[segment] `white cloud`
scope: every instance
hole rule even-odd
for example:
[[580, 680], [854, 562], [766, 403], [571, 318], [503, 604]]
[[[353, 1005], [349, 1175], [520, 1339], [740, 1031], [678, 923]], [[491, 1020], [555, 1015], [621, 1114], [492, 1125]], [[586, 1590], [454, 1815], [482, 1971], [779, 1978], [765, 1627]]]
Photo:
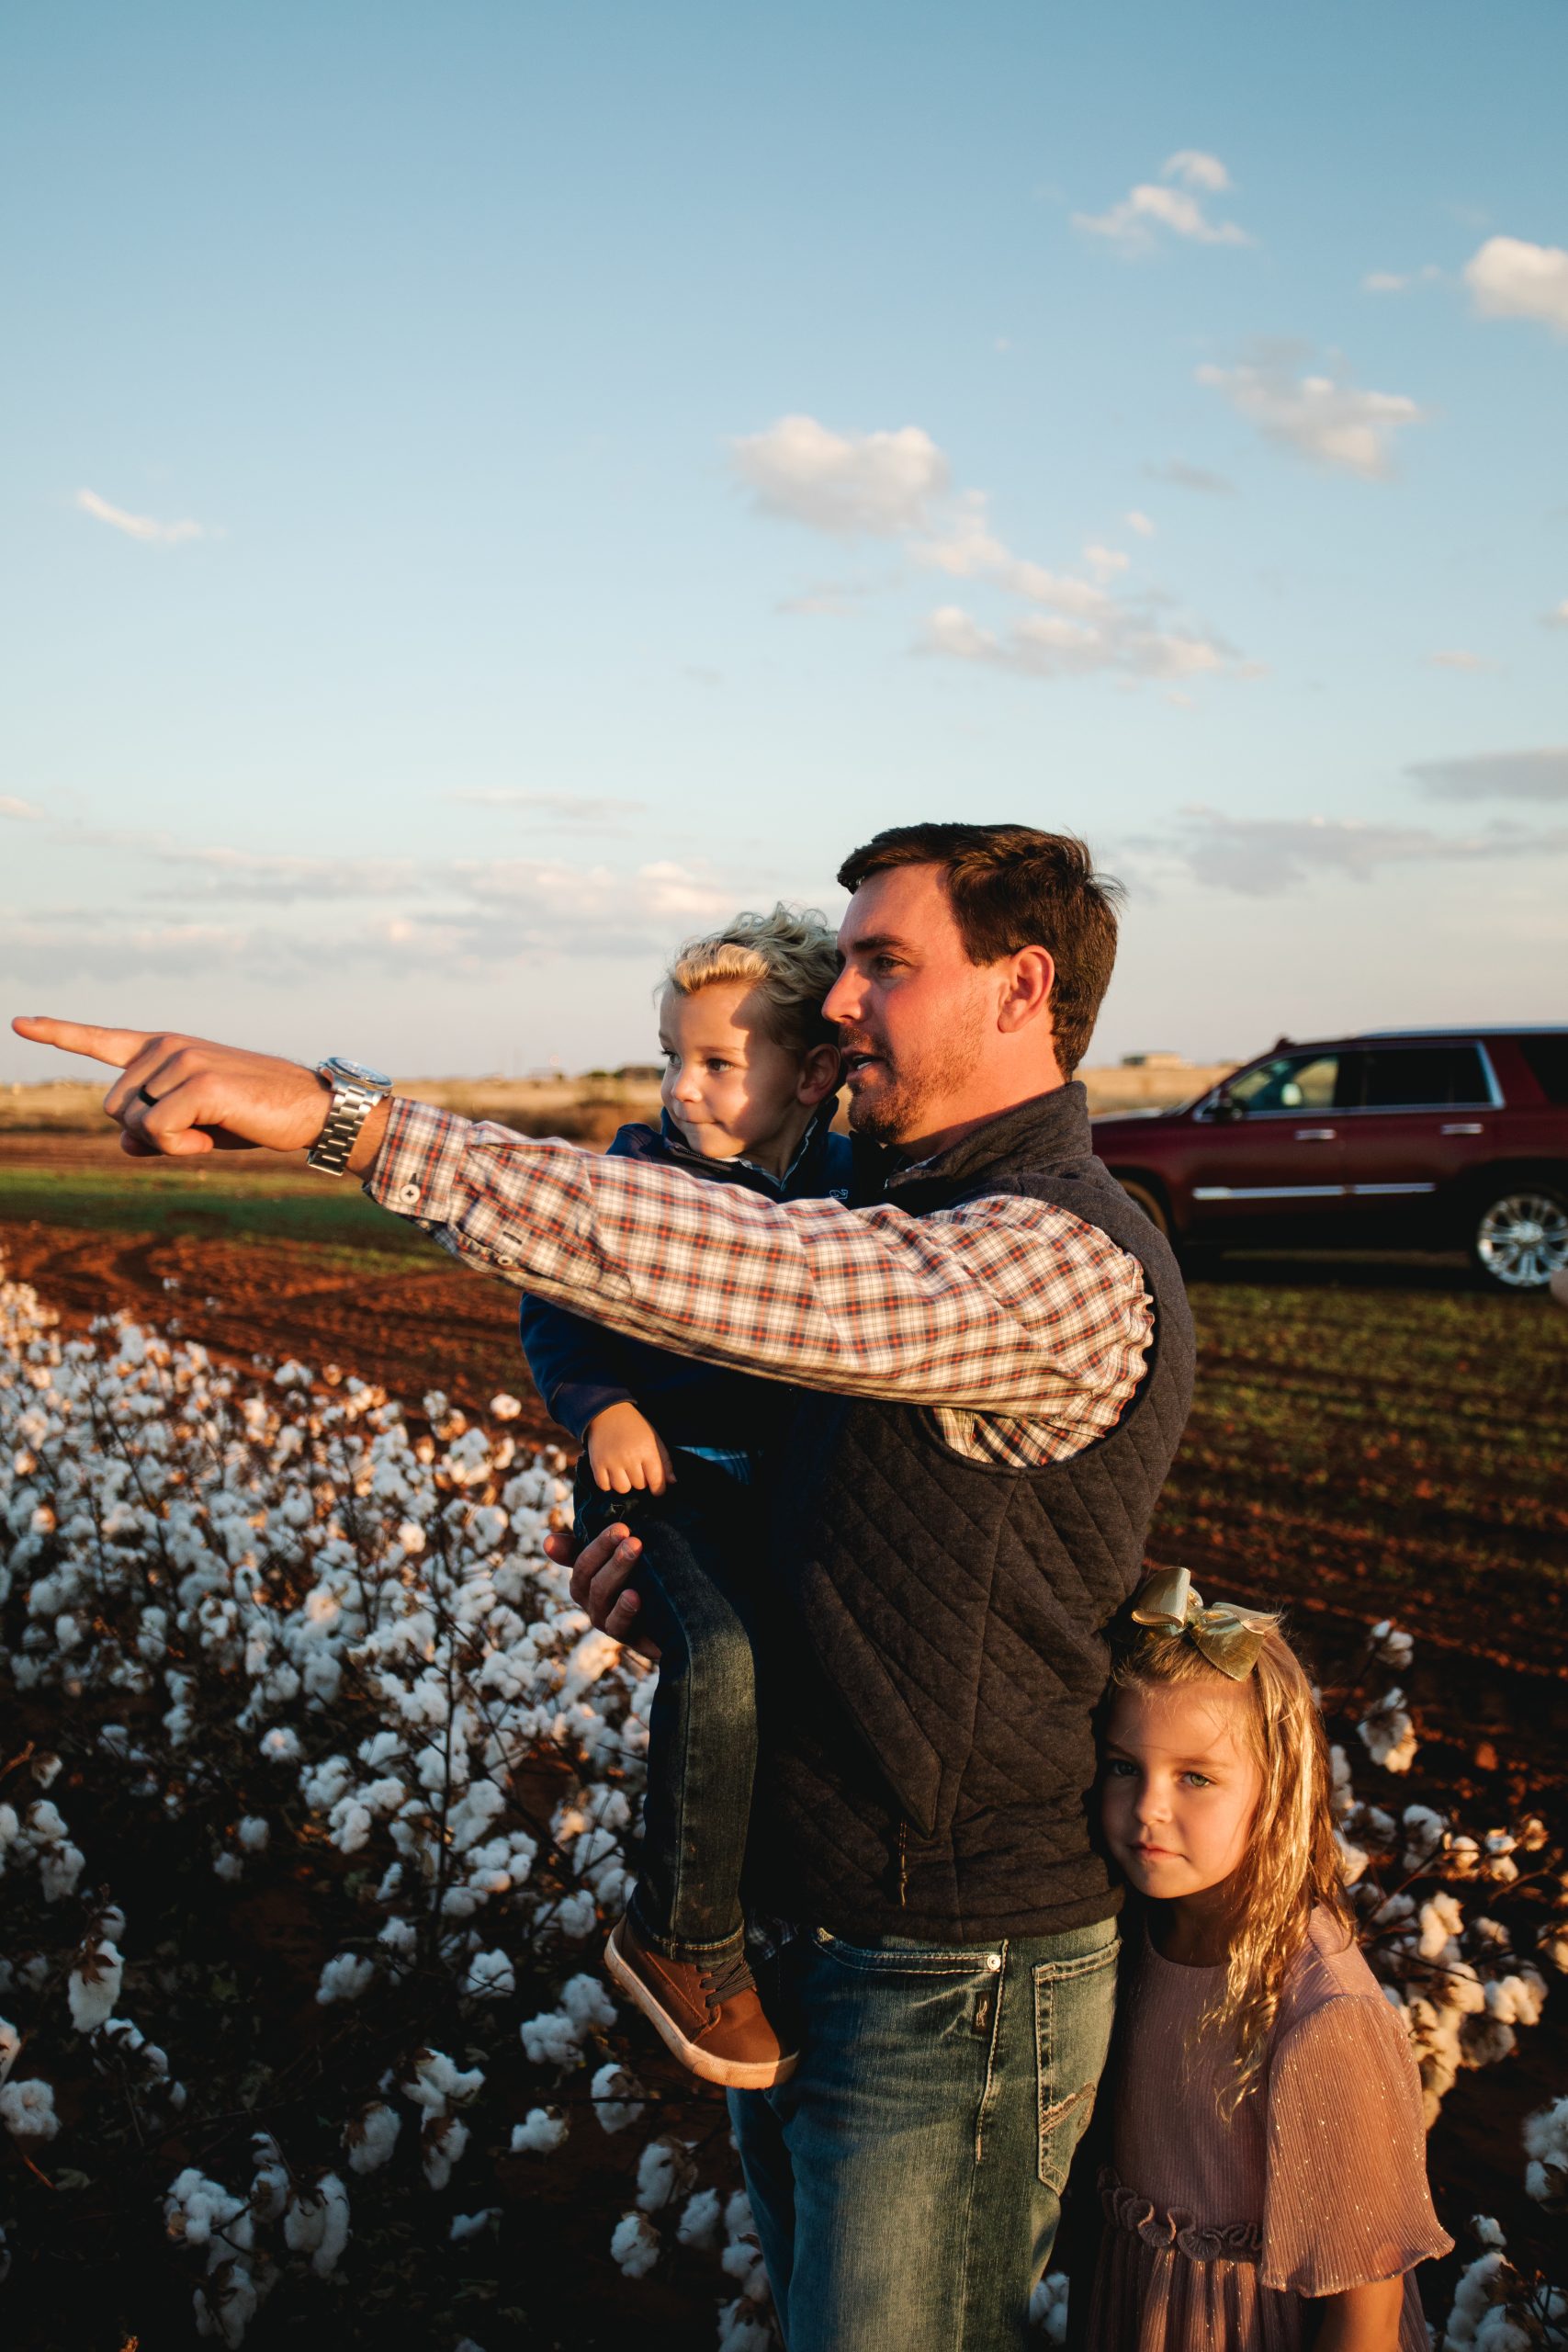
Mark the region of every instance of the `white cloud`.
[[1487, 240], [1466, 265], [1462, 274], [1479, 314], [1488, 317], [1517, 317], [1539, 321], [1561, 334], [1568, 334], [1568, 250], [1499, 235]]
[[1223, 193], [1229, 190], [1233, 185], [1226, 168], [1217, 157], [1201, 151], [1182, 150], [1169, 157], [1162, 168], [1161, 178], [1180, 180], [1186, 186], [1212, 193]]
[[141, 543], [173, 545], [204, 537], [204, 526], [191, 519], [167, 522], [131, 514], [111, 504], [90, 489], [79, 489], [74, 501], [76, 508]]
[[1179, 458], [1145, 464], [1143, 470], [1148, 478], [1204, 495], [1228, 496], [1235, 494], [1235, 485], [1222, 474]]
[[1003, 636], [985, 628], [958, 605], [941, 606], [929, 616], [920, 651], [1002, 669], [1031, 677], [1055, 679], [1111, 672], [1135, 678], [1179, 678], [1235, 669], [1234, 658], [1224, 646], [1205, 639], [1155, 628], [1146, 618], [1106, 598], [1096, 618], [1076, 617], [1064, 614], [1028, 616], [1013, 623]]
[[460, 805], [509, 810], [531, 819], [537, 830], [598, 831], [646, 812], [647, 804], [634, 799], [504, 788], [454, 789], [444, 797]]
[[1495, 671], [1499, 665], [1492, 659], [1463, 650], [1454, 649], [1435, 651], [1427, 657], [1427, 666], [1453, 672], [1477, 673]]
[[[1231, 650], [1199, 635], [1156, 626], [1150, 615], [1156, 595], [1112, 597], [1111, 585], [1131, 568], [1126, 553], [1093, 542], [1082, 550], [1082, 569], [1058, 571], [1013, 551], [992, 526], [988, 494], [981, 491], [950, 492], [947, 458], [928, 435], [911, 426], [901, 435], [839, 435], [811, 418], [795, 418], [734, 447], [750, 454], [745, 472], [755, 487], [764, 477], [771, 485], [766, 502], [817, 528], [834, 536], [843, 533], [847, 499], [860, 500], [869, 479], [880, 502], [878, 530], [903, 539], [903, 558], [917, 568], [986, 585], [1055, 616], [1021, 619], [999, 635], [954, 605], [931, 614], [918, 650], [1050, 678], [1109, 671], [1146, 677], [1188, 676], [1205, 670], [1246, 673]], [[842, 612], [850, 588], [828, 582], [786, 601], [780, 609], [802, 615]], [[918, 470], [887, 492], [885, 455], [894, 442], [920, 454]], [[891, 517], [899, 511], [916, 519], [895, 531]], [[802, 450], [810, 458], [804, 467], [795, 462]], [[1139, 516], [1145, 536], [1154, 526]]]
[[1535, 832], [1498, 822], [1480, 832], [1462, 836], [1441, 835], [1431, 829], [1325, 817], [1259, 818], [1235, 816], [1201, 805], [1182, 809], [1177, 828], [1167, 837], [1143, 837], [1127, 844], [1135, 853], [1151, 854], [1157, 865], [1180, 868], [1201, 883], [1248, 895], [1273, 895], [1325, 874], [1363, 882], [1386, 866], [1530, 858], [1568, 854], [1568, 828]]
[[1156, 526], [1147, 514], [1139, 510], [1129, 510], [1122, 518], [1129, 528], [1139, 536], [1148, 537], [1156, 535]]
[[1362, 291], [1379, 294], [1391, 294], [1405, 290], [1414, 285], [1431, 282], [1440, 277], [1443, 273], [1436, 264], [1427, 264], [1415, 270], [1407, 272], [1371, 271], [1360, 280]]
[[1162, 167], [1160, 183], [1139, 183], [1100, 216], [1075, 212], [1072, 223], [1082, 232], [1109, 240], [1128, 253], [1147, 250], [1155, 241], [1154, 232], [1161, 229], [1188, 241], [1213, 245], [1245, 246], [1255, 241], [1235, 223], [1211, 220], [1194, 189], [1206, 194], [1224, 193], [1232, 187], [1228, 174], [1220, 160], [1199, 151], [1184, 150], [1170, 156]]
[[1292, 376], [1282, 357], [1272, 356], [1227, 369], [1208, 364], [1195, 371], [1198, 382], [1220, 391], [1235, 410], [1268, 439], [1314, 463], [1367, 479], [1385, 478], [1392, 469], [1391, 442], [1395, 432], [1425, 420], [1426, 413], [1408, 396], [1361, 390], [1342, 379], [1320, 375]]
[[923, 527], [930, 503], [947, 488], [948, 461], [929, 435], [919, 427], [847, 435], [836, 434], [808, 415], [792, 413], [757, 435], [740, 437], [732, 444], [732, 465], [762, 510], [838, 536], [899, 537]]
[[1568, 746], [1549, 747], [1468, 755], [1415, 763], [1405, 771], [1419, 783], [1429, 798], [1463, 801], [1510, 799], [1540, 802], [1568, 801]]
[[44, 812], [33, 805], [14, 796], [0, 793], [0, 815], [17, 821], [43, 821]]
[[284, 904], [320, 899], [342, 899], [394, 896], [428, 887], [428, 871], [410, 858], [340, 857], [242, 851], [224, 846], [191, 846], [159, 841], [145, 842], [145, 851], [158, 865], [181, 870], [186, 878], [179, 885], [182, 896], [197, 888], [204, 897], [268, 900]]

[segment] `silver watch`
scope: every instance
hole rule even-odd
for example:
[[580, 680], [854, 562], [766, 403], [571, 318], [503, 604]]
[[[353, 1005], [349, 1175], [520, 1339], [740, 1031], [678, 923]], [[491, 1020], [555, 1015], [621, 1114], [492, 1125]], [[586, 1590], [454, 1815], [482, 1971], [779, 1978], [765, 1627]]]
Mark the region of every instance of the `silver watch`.
[[333, 1056], [318, 1066], [318, 1073], [332, 1088], [331, 1102], [321, 1133], [308, 1155], [307, 1165], [316, 1170], [335, 1174], [344, 1173], [352, 1149], [370, 1112], [391, 1092], [391, 1078], [366, 1066]]

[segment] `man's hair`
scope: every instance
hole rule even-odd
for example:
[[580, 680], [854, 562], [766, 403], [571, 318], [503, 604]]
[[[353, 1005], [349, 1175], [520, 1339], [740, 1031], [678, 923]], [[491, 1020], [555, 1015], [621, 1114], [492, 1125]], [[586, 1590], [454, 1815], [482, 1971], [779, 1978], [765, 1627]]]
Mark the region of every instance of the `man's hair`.
[[755, 989], [763, 1002], [768, 1033], [786, 1050], [802, 1056], [821, 1044], [837, 1044], [837, 1030], [822, 1016], [822, 1002], [838, 978], [840, 964], [835, 936], [820, 910], [778, 903], [770, 913], [741, 911], [718, 931], [686, 940], [668, 967], [662, 985], [685, 997], [719, 983], [742, 982]]
[[926, 863], [939, 866], [969, 961], [981, 967], [1035, 945], [1049, 951], [1056, 968], [1050, 1001], [1056, 1057], [1065, 1076], [1072, 1076], [1087, 1049], [1114, 963], [1121, 885], [1098, 872], [1082, 840], [1020, 825], [931, 822], [886, 829], [851, 854], [838, 872], [839, 885], [852, 892], [879, 871]]

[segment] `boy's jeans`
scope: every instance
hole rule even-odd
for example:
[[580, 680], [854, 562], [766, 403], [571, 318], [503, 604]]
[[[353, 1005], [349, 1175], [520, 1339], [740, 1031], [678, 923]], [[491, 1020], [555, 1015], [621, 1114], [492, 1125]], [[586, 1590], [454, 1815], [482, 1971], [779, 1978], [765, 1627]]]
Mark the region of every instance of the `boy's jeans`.
[[682, 1453], [676, 1481], [663, 1495], [602, 1493], [581, 1468], [576, 1487], [576, 1532], [583, 1541], [619, 1520], [642, 1542], [636, 1582], [644, 1602], [639, 1623], [661, 1645], [662, 1654], [650, 1718], [641, 1875], [630, 1906], [637, 1929], [652, 1947], [675, 1961], [703, 1960], [742, 1939], [741, 1887], [756, 1759], [756, 1709], [752, 1642], [727, 1562], [744, 1571], [757, 1539], [746, 1487], [715, 1464]]
[[728, 2094], [746, 2181], [788, 2352], [1002, 2352], [1029, 2345], [1028, 2300], [1051, 2255], [1069, 2160], [1088, 2121], [1108, 2048], [1113, 2011], [1118, 1939], [1114, 1919], [1054, 1936], [950, 1950], [893, 1939], [854, 1947], [818, 1928], [801, 1933], [780, 1953], [781, 1990], [793, 1996], [802, 2051], [795, 2075], [772, 2092]]

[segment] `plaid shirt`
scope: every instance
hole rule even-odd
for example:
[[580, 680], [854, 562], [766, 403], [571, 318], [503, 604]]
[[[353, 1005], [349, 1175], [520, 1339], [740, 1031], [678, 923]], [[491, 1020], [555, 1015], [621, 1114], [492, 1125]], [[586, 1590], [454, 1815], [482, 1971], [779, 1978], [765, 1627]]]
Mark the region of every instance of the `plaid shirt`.
[[1026, 1468], [1067, 1459], [1114, 1425], [1143, 1375], [1154, 1319], [1139, 1261], [1062, 1208], [1015, 1195], [984, 1198], [919, 1217], [888, 1204], [853, 1210], [819, 1199], [779, 1204], [661, 1165], [603, 1157], [402, 1100], [394, 1103], [383, 1146], [365, 1189], [382, 1206], [416, 1221], [456, 1256], [620, 1331], [688, 1355], [807, 1387], [926, 1407], [945, 1443], [965, 1457]]

